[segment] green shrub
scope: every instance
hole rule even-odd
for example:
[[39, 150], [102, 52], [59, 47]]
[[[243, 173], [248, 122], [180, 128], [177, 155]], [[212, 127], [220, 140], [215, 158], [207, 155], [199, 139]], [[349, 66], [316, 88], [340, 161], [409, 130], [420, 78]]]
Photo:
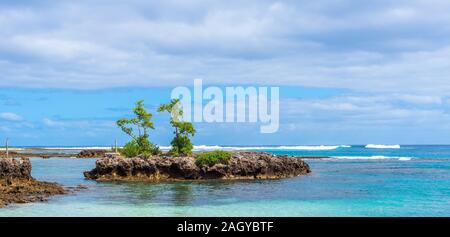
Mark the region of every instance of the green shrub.
[[124, 147], [119, 150], [120, 153], [126, 157], [135, 157], [139, 155], [139, 149], [140, 151], [138, 144], [135, 142], [137, 141], [132, 140], [124, 145]]
[[144, 143], [144, 145], [139, 145], [134, 139], [126, 144], [125, 145], [119, 152], [126, 157], [132, 158], [133, 157], [141, 156], [145, 157], [149, 157], [153, 155], [159, 154], [160, 152], [159, 148], [151, 143]]
[[178, 135], [180, 136], [175, 136], [173, 140], [171, 142], [172, 148], [169, 152], [169, 154], [176, 156], [184, 156], [192, 154], [193, 145], [188, 137], [184, 135]]
[[215, 150], [217, 151], [206, 152], [200, 153], [196, 155], [196, 161], [198, 165], [205, 165], [212, 166], [220, 162], [226, 162], [231, 158], [232, 154], [233, 153], [225, 151], [219, 150]]

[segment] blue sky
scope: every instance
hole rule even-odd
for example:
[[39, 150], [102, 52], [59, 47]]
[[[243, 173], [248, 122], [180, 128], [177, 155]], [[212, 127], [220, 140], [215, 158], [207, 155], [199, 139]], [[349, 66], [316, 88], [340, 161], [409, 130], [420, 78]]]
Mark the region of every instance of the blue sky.
[[[0, 1], [0, 140], [8, 136], [15, 145], [109, 145], [115, 137], [122, 141], [127, 140], [113, 124], [118, 117], [128, 116], [135, 99], [145, 99], [150, 110], [169, 99], [171, 87], [192, 84], [195, 78], [202, 78], [206, 85], [281, 86], [280, 129], [278, 133], [260, 135], [258, 125], [238, 124], [196, 124], [199, 132], [194, 141], [198, 144], [355, 144], [378, 143], [426, 144], [441, 143], [449, 144], [450, 120], [450, 2], [445, 0], [358, 1], [354, 0], [308, 1], [209, 1], [205, 0], [163, 1], [53, 1]], [[158, 126], [151, 138], [159, 144], [168, 144], [171, 132], [163, 115], [154, 115]]]

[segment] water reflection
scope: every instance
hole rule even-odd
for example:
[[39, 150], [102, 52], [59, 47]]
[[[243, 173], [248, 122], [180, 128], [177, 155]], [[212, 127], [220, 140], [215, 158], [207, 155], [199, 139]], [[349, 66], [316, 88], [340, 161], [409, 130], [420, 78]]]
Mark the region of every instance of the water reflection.
[[102, 190], [110, 190], [111, 193], [102, 197], [106, 203], [131, 203], [137, 205], [153, 204], [157, 205], [174, 206], [196, 206], [214, 204], [224, 204], [232, 202], [266, 198], [277, 194], [282, 194], [281, 191], [286, 181], [274, 180], [225, 181], [215, 180], [213, 181], [168, 182], [155, 183], [145, 182], [98, 182], [97, 191]]
[[169, 186], [171, 186], [171, 190], [172, 196], [171, 195], [172, 204], [176, 206], [181, 206], [190, 205], [195, 201], [195, 197], [193, 195], [193, 186], [188, 184], [173, 184]]

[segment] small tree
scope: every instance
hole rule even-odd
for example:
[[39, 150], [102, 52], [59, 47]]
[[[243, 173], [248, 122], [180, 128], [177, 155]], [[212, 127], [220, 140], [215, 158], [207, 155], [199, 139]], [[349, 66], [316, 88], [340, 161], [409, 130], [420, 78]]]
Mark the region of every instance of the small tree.
[[159, 108], [158, 107], [158, 112], [163, 112], [165, 111], [170, 113], [172, 117], [171, 116], [170, 124], [175, 128], [174, 132], [175, 136], [171, 142], [172, 147], [169, 153], [176, 155], [182, 155], [184, 156], [192, 154], [193, 146], [189, 137], [195, 135], [196, 131], [192, 123], [180, 121], [180, 120], [183, 115], [183, 111], [181, 107], [179, 99], [173, 99], [170, 103], [166, 104], [161, 104]]
[[145, 101], [141, 100], [137, 102], [133, 111], [136, 116], [137, 117], [129, 119], [125, 118], [117, 120], [117, 124], [121, 129], [124, 132], [132, 138], [132, 140], [126, 144], [122, 150], [125, 156], [130, 157], [141, 155], [148, 157], [150, 155], [159, 153], [159, 148], [150, 142], [148, 133], [149, 129], [154, 129], [154, 125], [151, 120], [153, 115], [147, 111], [144, 107], [144, 102]]

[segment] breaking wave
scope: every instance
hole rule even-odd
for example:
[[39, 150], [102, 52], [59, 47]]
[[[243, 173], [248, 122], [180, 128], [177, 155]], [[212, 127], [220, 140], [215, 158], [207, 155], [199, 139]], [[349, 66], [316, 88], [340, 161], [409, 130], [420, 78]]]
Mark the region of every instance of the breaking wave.
[[[229, 146], [207, 145], [194, 145], [194, 151], [199, 151], [222, 150], [313, 150], [311, 151], [318, 150], [334, 150], [340, 148], [352, 148], [348, 145], [328, 145], [306, 146], [241, 146]], [[108, 150], [112, 147], [102, 146], [94, 146], [90, 147], [86, 146], [87, 147], [40, 147], [35, 149], [52, 150], [91, 150], [95, 149], [102, 150]], [[158, 146], [162, 150], [170, 150], [172, 146]]]
[[[249, 146], [245, 147], [229, 146], [221, 146], [213, 145], [215, 146], [201, 145], [196, 145], [198, 146], [194, 146], [194, 151], [200, 151], [221, 150], [309, 150], [313, 151], [318, 150], [334, 150], [340, 148], [349, 148], [352, 147], [347, 145], [335, 146], [328, 146], [324, 145], [314, 146]], [[172, 147], [168, 146], [160, 146], [160, 149], [164, 150], [168, 150]]]
[[[111, 149], [111, 146], [108, 147], [104, 146], [99, 146], [95, 147], [38, 147], [34, 149], [50, 150], [107, 150]], [[34, 148], [25, 148], [28, 149], [32, 149]]]
[[365, 146], [365, 148], [374, 149], [399, 149], [402, 147], [399, 145], [383, 145], [373, 144], [369, 144]]
[[397, 160], [404, 161], [408, 161], [412, 159], [413, 158], [407, 157], [402, 157]]
[[411, 157], [405, 157], [387, 156], [334, 156], [336, 157], [331, 157], [335, 159], [356, 160], [381, 160], [392, 159], [396, 159], [400, 161], [408, 161], [412, 159]]

